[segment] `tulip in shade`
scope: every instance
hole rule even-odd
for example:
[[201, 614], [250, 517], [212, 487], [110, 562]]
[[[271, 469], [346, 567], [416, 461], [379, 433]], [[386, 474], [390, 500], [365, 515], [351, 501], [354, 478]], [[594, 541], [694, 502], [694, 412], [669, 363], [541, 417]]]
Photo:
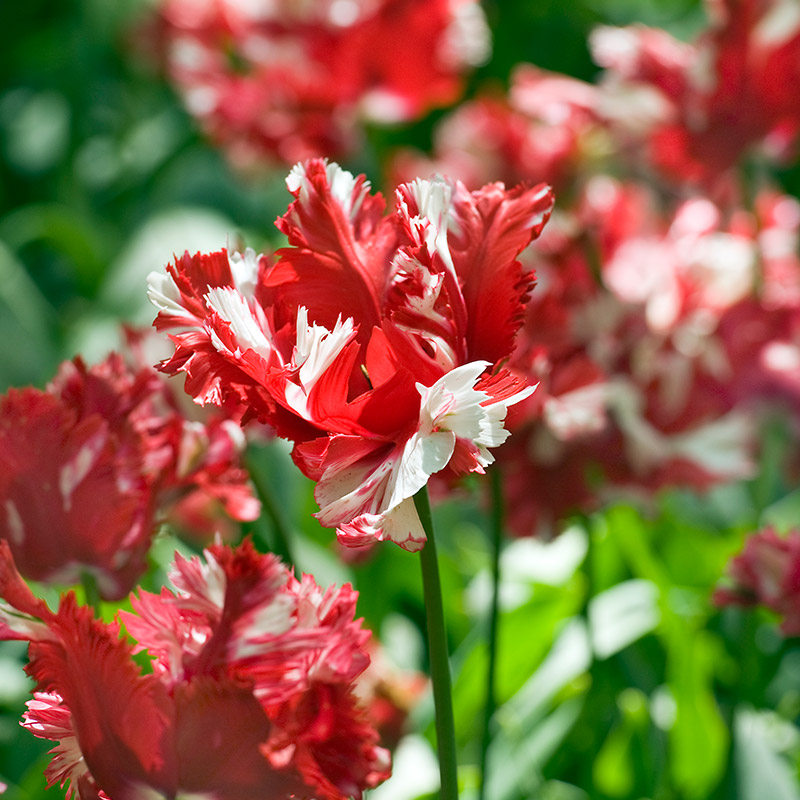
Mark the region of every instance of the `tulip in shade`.
[[[81, 800], [198, 797], [226, 800], [295, 799], [349, 800], [388, 776], [388, 757], [353, 693], [353, 683], [369, 662], [364, 646], [369, 635], [354, 618], [356, 595], [349, 586], [322, 591], [308, 575], [297, 581], [273, 556], [257, 554], [248, 541], [234, 550], [217, 544], [205, 551], [205, 559], [176, 557], [171, 577], [175, 590], [132, 597], [133, 612], [121, 614], [135, 645], [120, 637], [120, 624], [94, 620], [90, 608], [77, 606], [73, 594], [65, 595], [56, 613], [34, 597], [16, 571], [7, 543], [0, 544], [0, 638], [29, 641], [29, 672], [37, 687], [22, 724], [40, 738], [57, 741], [46, 775], [50, 784], [69, 782], [68, 799], [73, 793]], [[132, 656], [146, 650], [152, 659], [152, 671], [144, 675]]]
[[240, 432], [233, 422], [216, 419], [204, 423], [188, 421], [171, 401], [163, 379], [151, 368], [131, 369], [114, 353], [103, 362], [88, 368], [80, 358], [64, 363], [47, 389], [13, 389], [0, 399], [0, 537], [8, 541], [21, 572], [29, 579], [71, 585], [88, 573], [95, 578], [101, 596], [116, 600], [129, 591], [146, 567], [146, 555], [155, 529], [160, 520], [198, 501], [207, 508], [212, 500], [236, 520], [255, 519], [261, 509], [251, 492], [246, 473], [238, 466]]
[[145, 557], [154, 526], [155, 498], [144, 465], [149, 451], [130, 419], [159, 384], [156, 373], [128, 375], [119, 360], [111, 360], [103, 367], [88, 371], [80, 361], [64, 365], [52, 390], [12, 389], [0, 401], [0, 535], [8, 542], [23, 573], [31, 579], [69, 584], [79, 582], [83, 572], [93, 573], [103, 596], [122, 597], [146, 567]]

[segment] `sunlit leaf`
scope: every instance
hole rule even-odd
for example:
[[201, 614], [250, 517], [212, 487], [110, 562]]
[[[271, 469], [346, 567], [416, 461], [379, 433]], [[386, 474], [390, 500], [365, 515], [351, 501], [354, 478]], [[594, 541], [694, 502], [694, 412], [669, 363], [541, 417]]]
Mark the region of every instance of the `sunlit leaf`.
[[646, 580], [634, 579], [619, 584], [592, 598], [589, 605], [589, 618], [593, 649], [598, 658], [606, 658], [621, 650], [655, 628], [659, 624], [658, 589], [654, 584]]
[[735, 721], [736, 743], [736, 769], [741, 800], [760, 800], [765, 797], [774, 800], [797, 800], [799, 794], [796, 772], [792, 770], [789, 761], [780, 753], [790, 744], [797, 746], [798, 731], [795, 727], [767, 712], [759, 712], [746, 708], [739, 708], [736, 713]]

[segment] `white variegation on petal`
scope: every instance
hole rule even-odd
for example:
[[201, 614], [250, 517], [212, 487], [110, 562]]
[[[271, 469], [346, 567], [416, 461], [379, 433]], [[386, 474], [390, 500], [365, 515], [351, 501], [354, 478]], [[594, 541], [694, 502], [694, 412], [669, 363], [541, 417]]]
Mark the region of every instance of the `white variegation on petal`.
[[178, 476], [182, 478], [187, 476], [200, 465], [201, 461], [208, 451], [209, 441], [208, 430], [203, 423], [186, 420], [182, 425], [175, 469]]
[[456, 434], [449, 430], [433, 431], [418, 432], [407, 441], [397, 467], [394, 471], [392, 491], [388, 501], [389, 508], [397, 507], [406, 499], [411, 497], [428, 483], [430, 476], [442, 470], [448, 463], [455, 449]]
[[427, 483], [430, 475], [446, 466], [455, 446], [455, 435], [445, 432], [433, 439], [410, 438], [402, 448], [396, 448], [389, 453], [379, 450], [346, 467], [333, 471], [319, 482], [315, 496], [320, 505], [320, 511], [316, 516], [323, 525], [330, 527], [336, 526], [339, 540], [350, 546], [361, 546], [377, 540], [390, 539], [410, 550], [405, 543], [411, 539], [424, 543], [425, 535], [410, 498]]
[[476, 361], [455, 368], [441, 378], [432, 387], [416, 386], [422, 397], [420, 419], [422, 424], [416, 436], [425, 436], [446, 430], [477, 446], [479, 453], [478, 462], [485, 467], [492, 463], [494, 458], [487, 449], [501, 445], [509, 436], [503, 425], [509, 406], [519, 402], [532, 394], [536, 387], [528, 387], [503, 400], [494, 400], [485, 392], [474, 389], [474, 385], [489, 364], [483, 361]]
[[19, 510], [12, 500], [7, 499], [3, 502], [6, 514], [6, 526], [10, 539], [13, 544], [20, 545], [24, 542], [25, 534], [24, 524], [21, 516]]
[[[326, 173], [328, 184], [331, 194], [338, 203], [347, 217], [352, 221], [357, 217], [364, 199], [369, 192], [371, 185], [369, 181], [365, 181], [358, 188], [358, 179], [350, 172], [342, 168], [335, 162], [326, 163]], [[294, 193], [299, 192], [298, 198], [302, 205], [307, 203], [309, 198], [308, 179], [305, 163], [297, 163], [291, 170], [286, 179], [286, 185], [290, 192]]]
[[208, 49], [195, 40], [187, 36], [178, 36], [171, 43], [169, 49], [169, 56], [173, 63], [177, 66], [187, 70], [198, 71], [205, 68], [208, 58]]
[[193, 317], [183, 306], [180, 292], [172, 276], [166, 272], [152, 271], [147, 275], [147, 295], [150, 301], [160, 310], [171, 316], [184, 317]]
[[70, 785], [68, 796], [83, 779], [91, 776], [72, 724], [72, 716], [60, 695], [53, 693], [35, 692], [33, 698], [26, 703], [27, 709], [20, 724], [38, 738], [47, 738], [58, 742], [57, 746], [51, 750], [52, 760], [45, 773], [50, 783], [62, 785], [69, 781]]
[[417, 383], [417, 389], [421, 396], [420, 421], [420, 434], [424, 435], [435, 430], [443, 429], [452, 431], [462, 438], [474, 440], [481, 434], [481, 421], [485, 415], [485, 411], [480, 404], [490, 399], [486, 393], [474, 390], [474, 386], [480, 376], [490, 364], [485, 361], [475, 361], [458, 367], [446, 374], [430, 387]]
[[177, 552], [168, 577], [179, 593], [181, 607], [186, 608], [193, 608], [213, 619], [221, 613], [224, 606], [227, 584], [227, 577], [224, 570], [210, 550], [204, 550], [204, 561], [197, 557], [186, 559]]
[[543, 418], [550, 432], [560, 441], [568, 441], [602, 430], [607, 423], [606, 403], [607, 387], [605, 383], [592, 383], [561, 395], [548, 397], [544, 404]]
[[732, 412], [713, 421], [676, 435], [665, 435], [644, 418], [643, 411], [644, 398], [632, 384], [620, 381], [613, 384], [609, 397], [609, 405], [626, 437], [626, 449], [630, 460], [635, 469], [643, 473], [673, 459], [687, 461], [716, 477], [735, 479], [751, 477], [753, 470], [753, 462], [750, 454], [753, 437], [753, 423], [740, 413]]
[[496, 402], [484, 407], [485, 415], [480, 422], [481, 433], [472, 441], [479, 447], [479, 462], [483, 466], [493, 463], [494, 457], [488, 452], [488, 448], [498, 447], [508, 439], [510, 432], [506, 430], [503, 424], [507, 414], [508, 406], [519, 402], [532, 394], [537, 386], [530, 386], [504, 401]]
[[[543, 224], [548, 213], [550, 213], [550, 205], [542, 208], [534, 213], [529, 219], [528, 226], [535, 228]], [[542, 200], [549, 194], [551, 190], [550, 186], [544, 185], [540, 191], [531, 198], [530, 203], [531, 206], [538, 209]]]
[[439, 56], [444, 64], [457, 68], [463, 65], [479, 66], [487, 62], [491, 54], [491, 34], [481, 7], [476, 3], [452, 3], [453, 18], [439, 47]]
[[411, 276], [415, 275], [419, 277], [422, 284], [423, 292], [421, 296], [408, 293], [404, 298], [406, 305], [411, 309], [429, 319], [445, 322], [446, 318], [434, 309], [435, 304], [438, 299], [445, 276], [441, 273], [433, 274], [429, 268], [421, 263], [406, 252], [402, 250], [394, 258], [392, 264], [392, 280], [395, 284]]
[[395, 321], [399, 328], [424, 338], [432, 348], [435, 361], [446, 371], [453, 369], [457, 362], [456, 354], [451, 344], [441, 336], [431, 333], [425, 324], [429, 322], [438, 327], [448, 328], [451, 320], [435, 308], [446, 276], [442, 273], [432, 273], [428, 267], [401, 248], [392, 261], [392, 284], [400, 285], [407, 280], [419, 279], [422, 290], [422, 295], [404, 291], [402, 295], [405, 310], [414, 318], [419, 319], [418, 324]]
[[[251, 349], [267, 360], [273, 351], [272, 344], [265, 331], [267, 327], [264, 321], [256, 318], [247, 301], [237, 290], [229, 287], [219, 287], [210, 289], [206, 296], [206, 302], [209, 308], [217, 313], [228, 324], [237, 341], [238, 350], [243, 351]], [[212, 341], [219, 351], [226, 352], [227, 348], [223, 345], [218, 336], [212, 336]]]
[[427, 538], [412, 498], [407, 498], [382, 517], [382, 537], [393, 541], [399, 544], [409, 551], [414, 552], [422, 548]]
[[455, 274], [455, 270], [447, 239], [448, 226], [451, 222], [452, 186], [440, 177], [432, 180], [415, 179], [407, 185], [417, 205], [418, 215], [410, 219], [424, 236], [424, 241], [430, 254], [438, 253], [449, 270]]
[[800, 29], [800, 6], [793, 0], [777, 0], [763, 16], [753, 30], [753, 39], [761, 46], [777, 47], [796, 35]]
[[317, 323], [308, 324], [307, 309], [301, 305], [298, 310], [296, 331], [297, 336], [290, 367], [296, 369], [299, 384], [291, 381], [286, 382], [284, 392], [286, 402], [291, 409], [302, 418], [314, 421], [308, 409], [308, 397], [314, 386], [341, 353], [343, 349], [357, 334], [352, 318], [343, 320], [340, 315], [332, 331]]
[[72, 497], [75, 490], [87, 476], [96, 463], [108, 440], [106, 429], [100, 429], [84, 443], [70, 461], [64, 464], [59, 471], [59, 487], [65, 511], [70, 511], [72, 504]]
[[688, 239], [678, 251], [685, 259], [685, 268], [696, 284], [704, 303], [710, 307], [724, 309], [732, 306], [753, 291], [758, 266], [756, 248], [754, 242], [748, 238], [723, 232], [716, 232], [694, 240]]
[[259, 262], [262, 257], [252, 248], [246, 248], [244, 254], [237, 252], [229, 255], [229, 263], [235, 288], [248, 300], [253, 299], [258, 281]]
[[337, 529], [338, 540], [347, 546], [363, 546], [378, 541], [390, 540], [412, 553], [422, 549], [427, 538], [412, 498], [408, 498], [397, 506], [381, 514], [364, 514]]
[[48, 641], [54, 638], [47, 624], [28, 614], [19, 611], [4, 601], [0, 599], [0, 629], [3, 639], [22, 639], [32, 641]]
[[387, 507], [386, 499], [390, 495], [393, 484], [393, 474], [402, 451], [396, 450], [388, 454], [381, 449], [377, 449], [372, 453], [367, 455], [346, 466], [339, 467], [324, 476], [317, 486], [315, 497], [320, 506], [320, 512], [316, 515], [322, 525], [332, 527], [363, 514], [378, 514]]
[[250, 613], [244, 615], [237, 623], [229, 644], [228, 655], [232, 660], [243, 660], [260, 656], [276, 646], [275, 639], [290, 630], [295, 622], [296, 601], [291, 596], [278, 594], [268, 596], [268, 601], [255, 607]]
[[376, 88], [362, 94], [357, 109], [365, 119], [385, 124], [397, 123], [407, 121], [413, 111], [407, 98], [396, 92], [380, 88]]
[[755, 467], [751, 454], [754, 434], [752, 420], [745, 414], [733, 412], [681, 435], [672, 437], [671, 450], [675, 456], [691, 461], [710, 474], [732, 480], [752, 477]]
[[333, 362], [343, 349], [354, 337], [356, 332], [352, 318], [348, 318], [343, 321], [340, 314], [332, 331], [321, 325], [314, 323], [309, 325], [307, 309], [302, 305], [298, 310], [297, 319], [297, 340], [292, 359], [294, 366], [299, 368], [299, 377], [301, 385], [308, 392]]
[[353, 174], [343, 169], [336, 162], [330, 162], [325, 169], [331, 193], [338, 202], [351, 221], [355, 219], [359, 212], [364, 199], [369, 192], [371, 185], [369, 181], [364, 181], [357, 193], [357, 179]]
[[416, 384], [421, 396], [418, 429], [401, 447], [388, 452], [378, 449], [346, 466], [334, 469], [318, 483], [316, 498], [321, 507], [317, 517], [324, 526], [337, 525], [339, 540], [350, 546], [361, 546], [375, 540], [390, 539], [410, 550], [420, 549], [425, 538], [424, 531], [416, 513], [412, 497], [427, 484], [431, 476], [445, 468], [453, 455], [458, 439], [465, 439], [477, 448], [477, 463], [484, 468], [494, 460], [488, 448], [500, 445], [509, 435], [503, 425], [508, 407], [530, 395], [536, 387], [529, 387], [499, 401], [474, 386], [489, 364], [484, 361], [476, 361], [453, 369], [430, 387]]

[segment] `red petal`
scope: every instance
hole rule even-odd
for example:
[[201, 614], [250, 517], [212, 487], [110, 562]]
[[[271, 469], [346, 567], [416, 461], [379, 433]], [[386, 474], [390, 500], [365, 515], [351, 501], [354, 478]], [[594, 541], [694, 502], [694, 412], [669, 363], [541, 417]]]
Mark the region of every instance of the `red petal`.
[[142, 570], [152, 528], [153, 500], [149, 486], [142, 475], [143, 463], [135, 441], [122, 442], [99, 414], [91, 414], [78, 423], [76, 413], [54, 396], [34, 389], [10, 390], [0, 404], [0, 532], [9, 542], [20, 570], [27, 577], [38, 580], [77, 581], [81, 568], [98, 572], [103, 596], [114, 599], [125, 594]]
[[179, 785], [182, 791], [214, 796], [218, 800], [260, 800], [307, 796], [308, 788], [294, 770], [276, 770], [260, 752], [260, 745], [267, 741], [271, 728], [269, 719], [249, 688], [230, 682], [198, 677], [180, 686], [176, 693], [177, 746], [180, 765]]
[[368, 721], [364, 710], [359, 708], [351, 691], [347, 687], [318, 684], [306, 693], [297, 696], [274, 711], [271, 716], [276, 726], [268, 745], [264, 747], [265, 753], [277, 764], [283, 759], [285, 749], [290, 748], [293, 753], [292, 762], [320, 800], [348, 800], [352, 797], [361, 798], [361, 787], [373, 787], [389, 776], [388, 754], [377, 746], [377, 733]]
[[181, 295], [181, 303], [187, 314], [179, 316], [160, 310], [154, 323], [157, 330], [163, 330], [186, 324], [191, 325], [204, 318], [209, 314], [204, 297], [210, 288], [232, 286], [234, 283], [227, 251], [224, 249], [210, 254], [197, 253], [193, 256], [186, 250], [180, 260], [176, 257], [173, 264], [168, 264], [165, 268], [174, 281]]
[[[382, 218], [384, 203], [382, 196], [366, 194], [349, 215], [329, 184], [326, 161], [313, 159], [305, 162], [301, 188], [293, 192], [297, 198], [276, 225], [288, 238], [291, 246], [278, 251], [279, 262], [267, 275], [266, 285], [273, 290], [265, 304], [280, 303], [290, 323], [295, 321], [297, 308], [302, 305], [309, 309], [309, 320], [332, 329], [340, 315], [353, 318], [364, 337], [379, 321], [380, 311], [391, 255], [394, 249], [396, 236], [392, 218]], [[365, 190], [365, 179], [362, 174], [355, 180], [352, 197], [360, 197]]]
[[543, 184], [530, 188], [520, 186], [507, 192], [501, 184], [491, 184], [471, 194], [461, 184], [457, 184], [453, 199], [453, 211], [458, 223], [456, 230], [449, 234], [450, 249], [464, 297], [468, 322], [466, 334], [468, 361], [485, 360], [494, 363], [508, 356], [512, 350], [515, 335], [522, 323], [524, 308], [534, 283], [534, 274], [524, 271], [516, 257], [541, 231], [551, 212], [554, 200], [551, 190]]
[[164, 686], [152, 675], [142, 676], [132, 657], [132, 648], [119, 637], [119, 627], [92, 619], [90, 608], [76, 606], [74, 595], [70, 594], [63, 599], [59, 610], [48, 622], [55, 640], [50, 642], [31, 642], [28, 671], [36, 681], [38, 690], [58, 693], [72, 713], [72, 723], [87, 765], [97, 784], [114, 800], [136, 800], [143, 786], [156, 788], [171, 797], [176, 788], [176, 758], [171, 737], [173, 706]]

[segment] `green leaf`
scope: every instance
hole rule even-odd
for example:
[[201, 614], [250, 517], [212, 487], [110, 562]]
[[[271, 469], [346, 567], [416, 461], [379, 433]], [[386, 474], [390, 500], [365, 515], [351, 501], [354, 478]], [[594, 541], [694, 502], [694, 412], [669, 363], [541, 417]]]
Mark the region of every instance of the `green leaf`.
[[515, 695], [498, 710], [498, 719], [505, 729], [523, 732], [531, 728], [562, 690], [589, 669], [592, 657], [588, 633], [585, 624], [582, 619], [575, 617], [566, 624], [557, 640], [549, 650], [545, 659]]
[[589, 601], [588, 611], [593, 649], [598, 658], [605, 659], [625, 648], [635, 641], [656, 628], [660, 621], [659, 598], [658, 588], [650, 581], [639, 579], [633, 579], [619, 584], [597, 595]]
[[669, 640], [668, 649], [668, 664], [669, 684], [676, 706], [675, 721], [669, 732], [671, 774], [676, 786], [688, 798], [704, 799], [719, 782], [725, 772], [730, 736], [714, 697], [713, 684], [715, 660], [720, 656], [717, 638], [705, 631], [691, 631], [676, 625]]
[[0, 390], [4, 390], [6, 386], [33, 383], [41, 383], [49, 377], [57, 362], [56, 349], [49, 335], [55, 319], [54, 310], [47, 302], [20, 262], [6, 245], [0, 240], [0, 341], [14, 342], [14, 347], [0, 347]]
[[583, 697], [573, 697], [558, 706], [534, 726], [528, 729], [520, 736], [517, 732], [501, 731], [492, 742], [488, 756], [489, 782], [487, 796], [495, 800], [511, 800], [515, 798], [529, 797], [543, 784], [542, 770], [547, 762], [559, 748], [580, 715], [583, 707]]
[[787, 759], [779, 752], [781, 740], [797, 744], [798, 732], [796, 726], [778, 718], [770, 712], [758, 712], [752, 709], [744, 707], [737, 710], [734, 725], [736, 737], [735, 749], [737, 782], [740, 800], [798, 800], [800, 793], [797, 779]]
[[593, 777], [596, 788], [613, 797], [623, 797], [633, 791], [637, 776], [635, 759], [639, 755], [634, 748], [634, 737], [646, 730], [649, 724], [649, 716], [646, 697], [641, 691], [631, 688], [622, 691], [616, 700], [621, 713], [620, 718], [611, 729], [593, 764]]

